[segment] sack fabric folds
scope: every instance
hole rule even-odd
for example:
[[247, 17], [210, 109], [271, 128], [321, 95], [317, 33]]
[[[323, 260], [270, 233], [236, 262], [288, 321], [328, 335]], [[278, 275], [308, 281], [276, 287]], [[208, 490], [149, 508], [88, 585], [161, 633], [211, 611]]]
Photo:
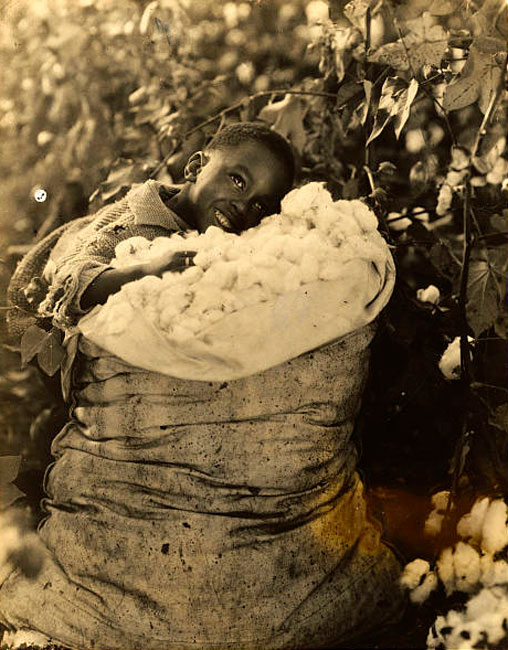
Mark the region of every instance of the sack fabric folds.
[[351, 435], [367, 373], [369, 344], [376, 328], [370, 324], [339, 340], [257, 374], [227, 382], [185, 380], [135, 368], [82, 337], [74, 366], [71, 419], [53, 442], [55, 461], [46, 478], [48, 516], [39, 530], [48, 552], [41, 574], [33, 580], [13, 571], [1, 588], [1, 618], [10, 628], [29, 628], [71, 648], [238, 648], [316, 648], [346, 642], [396, 616], [402, 602], [396, 583], [399, 567], [392, 553], [381, 543], [379, 527], [367, 517], [362, 484], [355, 470], [356, 454]]

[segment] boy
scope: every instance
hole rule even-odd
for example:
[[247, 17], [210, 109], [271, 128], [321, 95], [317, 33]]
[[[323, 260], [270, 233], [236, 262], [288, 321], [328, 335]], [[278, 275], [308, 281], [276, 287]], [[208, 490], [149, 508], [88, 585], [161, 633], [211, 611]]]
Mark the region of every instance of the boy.
[[149, 239], [191, 229], [203, 232], [212, 225], [236, 234], [257, 225], [263, 217], [278, 211], [282, 197], [290, 190], [294, 179], [295, 164], [290, 145], [282, 136], [262, 125], [244, 122], [227, 126], [217, 135], [207, 148], [192, 155], [184, 170], [185, 184], [168, 188], [152, 179], [130, 191], [124, 199], [102, 209], [88, 226], [78, 233], [61, 240], [56, 246], [45, 272], [50, 290], [39, 308], [40, 315], [52, 317], [55, 324], [63, 327], [73, 325], [83, 314], [94, 306], [103, 303], [124, 284], [147, 275], [160, 275], [166, 271], [181, 271], [192, 263], [193, 251], [167, 254], [148, 262], [117, 269], [109, 266], [118, 242], [134, 236], [142, 236]]

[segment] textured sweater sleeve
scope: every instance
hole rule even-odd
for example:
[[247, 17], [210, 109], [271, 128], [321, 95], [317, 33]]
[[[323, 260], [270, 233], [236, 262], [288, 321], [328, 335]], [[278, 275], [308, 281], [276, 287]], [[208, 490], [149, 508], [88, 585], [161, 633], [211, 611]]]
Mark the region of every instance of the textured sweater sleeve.
[[80, 306], [82, 296], [90, 284], [103, 272], [108, 269], [115, 254], [115, 247], [121, 241], [140, 233], [140, 227], [135, 225], [133, 216], [128, 207], [127, 201], [123, 199], [99, 211], [91, 223], [80, 232], [61, 239], [55, 248], [45, 269], [45, 275], [49, 285], [49, 292], [39, 308], [40, 315], [52, 317], [55, 326], [66, 327], [74, 325], [85, 312]]

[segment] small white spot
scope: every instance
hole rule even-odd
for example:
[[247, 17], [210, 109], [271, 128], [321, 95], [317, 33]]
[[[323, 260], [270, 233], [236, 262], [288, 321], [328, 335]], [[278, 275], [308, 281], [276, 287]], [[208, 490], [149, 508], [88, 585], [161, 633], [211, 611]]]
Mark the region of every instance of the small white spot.
[[35, 201], [40, 202], [45, 202], [47, 198], [47, 191], [41, 188], [39, 188], [34, 191], [33, 197], [34, 196]]

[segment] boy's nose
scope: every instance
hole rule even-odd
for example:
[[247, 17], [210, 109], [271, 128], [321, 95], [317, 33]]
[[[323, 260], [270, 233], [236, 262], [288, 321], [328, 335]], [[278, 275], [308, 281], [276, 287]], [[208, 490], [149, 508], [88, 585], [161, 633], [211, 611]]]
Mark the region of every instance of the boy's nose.
[[248, 200], [246, 199], [235, 198], [235, 199], [231, 201], [231, 205], [233, 209], [234, 213], [238, 214], [239, 215], [243, 215], [246, 213], [248, 206]]

